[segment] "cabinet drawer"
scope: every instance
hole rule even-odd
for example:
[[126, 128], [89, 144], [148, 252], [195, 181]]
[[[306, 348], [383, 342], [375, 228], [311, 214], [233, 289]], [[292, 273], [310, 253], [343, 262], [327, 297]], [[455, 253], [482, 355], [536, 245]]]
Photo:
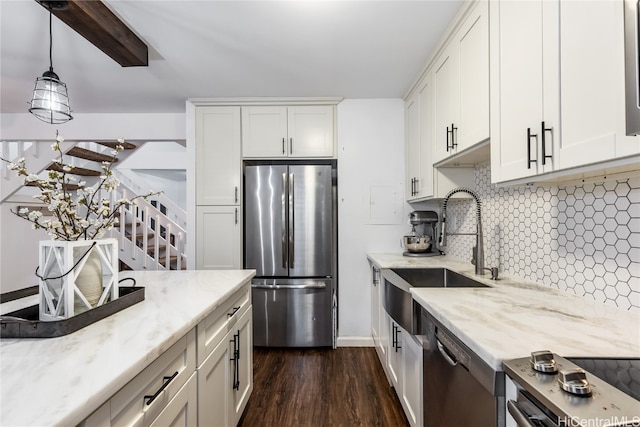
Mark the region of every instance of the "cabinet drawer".
[[194, 373], [187, 382], [160, 414], [153, 422], [150, 427], [193, 427], [197, 426], [197, 375]]
[[[196, 348], [195, 329], [193, 329], [161, 355], [138, 375], [111, 398], [111, 426], [133, 426], [137, 427], [148, 426], [160, 413], [174, 397], [195, 371], [196, 361]], [[152, 400], [149, 396], [157, 396]]]
[[250, 306], [251, 290], [249, 281], [197, 325], [197, 365], [200, 366], [217, 345], [224, 336]]

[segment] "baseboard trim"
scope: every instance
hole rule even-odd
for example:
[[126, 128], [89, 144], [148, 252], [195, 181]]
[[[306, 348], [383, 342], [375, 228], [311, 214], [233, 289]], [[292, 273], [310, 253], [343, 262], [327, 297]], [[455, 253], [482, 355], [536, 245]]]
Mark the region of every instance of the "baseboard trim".
[[337, 347], [374, 347], [373, 337], [363, 337], [353, 336], [351, 337], [337, 337]]

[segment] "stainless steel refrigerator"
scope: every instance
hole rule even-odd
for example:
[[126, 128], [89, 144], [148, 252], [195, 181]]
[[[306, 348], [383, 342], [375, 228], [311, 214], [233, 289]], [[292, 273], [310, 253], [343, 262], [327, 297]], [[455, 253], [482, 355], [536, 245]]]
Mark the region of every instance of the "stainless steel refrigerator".
[[285, 163], [274, 161], [267, 164], [247, 161], [244, 168], [244, 268], [257, 270], [252, 283], [253, 313], [253, 337], [255, 346], [282, 347], [306, 347], [335, 346], [337, 250], [336, 204], [337, 184], [335, 161], [329, 161], [312, 164], [297, 162]]

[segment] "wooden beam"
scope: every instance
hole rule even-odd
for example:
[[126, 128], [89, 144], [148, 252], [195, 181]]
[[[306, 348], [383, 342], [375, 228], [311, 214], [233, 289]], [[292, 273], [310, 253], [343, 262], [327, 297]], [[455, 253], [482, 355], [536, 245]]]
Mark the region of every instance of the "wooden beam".
[[[134, 33], [100, 0], [68, 0], [66, 8], [62, 9], [53, 8], [52, 13], [63, 22], [124, 67], [139, 66], [148, 66], [148, 50], [146, 44]], [[49, 9], [47, 0], [35, 0], [48, 10]]]

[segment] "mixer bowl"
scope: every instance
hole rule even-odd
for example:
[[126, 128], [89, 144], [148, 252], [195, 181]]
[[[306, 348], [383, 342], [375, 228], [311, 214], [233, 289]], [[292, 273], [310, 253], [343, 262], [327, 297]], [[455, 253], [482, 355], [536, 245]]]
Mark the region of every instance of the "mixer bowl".
[[409, 252], [414, 253], [428, 252], [431, 248], [431, 240], [430, 236], [417, 236], [407, 235], [403, 237], [403, 245]]

